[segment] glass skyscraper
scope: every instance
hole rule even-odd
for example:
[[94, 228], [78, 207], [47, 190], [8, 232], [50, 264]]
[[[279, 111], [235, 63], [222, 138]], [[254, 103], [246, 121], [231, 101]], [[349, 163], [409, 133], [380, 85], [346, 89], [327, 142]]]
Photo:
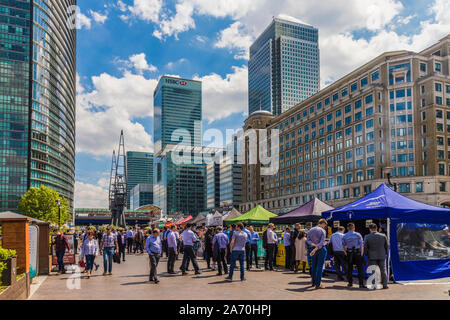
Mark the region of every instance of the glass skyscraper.
[[187, 149], [183, 149], [184, 155], [191, 158], [191, 164], [178, 164], [174, 158], [178, 152], [175, 145], [167, 145], [162, 153], [155, 158], [154, 171], [154, 204], [160, 208], [164, 214], [173, 214], [196, 215], [206, 209], [206, 195], [205, 191], [206, 179], [206, 165], [201, 161], [195, 164], [195, 158], [201, 159], [203, 151], [201, 147], [187, 147]]
[[[130, 198], [129, 198], [131, 210], [136, 210], [141, 207], [145, 205], [152, 205], [153, 203], [153, 184], [141, 184], [143, 183], [136, 185], [130, 192]], [[153, 172], [153, 167], [152, 170]]]
[[189, 80], [165, 76], [162, 76], [154, 93], [154, 142], [155, 154], [164, 149], [167, 144], [177, 144], [181, 141], [172, 141], [172, 135], [176, 129], [180, 129], [185, 130], [190, 136], [190, 141], [183, 141], [183, 144], [194, 146], [201, 146], [202, 132], [202, 128], [201, 124], [202, 118], [202, 85], [200, 81]]
[[256, 111], [268, 111], [275, 115], [279, 115], [319, 91], [320, 85], [320, 67], [318, 37], [318, 29], [290, 17], [279, 16], [278, 18], [274, 18], [272, 22], [250, 47], [250, 58], [248, 67], [249, 73], [249, 116]]
[[[131, 203], [131, 190], [139, 184], [153, 184], [153, 163], [154, 157], [152, 153], [140, 152], [129, 151], [126, 156], [127, 176], [127, 208], [130, 209], [132, 208]], [[153, 204], [151, 203], [145, 203], [148, 204]]]
[[[155, 150], [154, 173], [154, 204], [163, 210], [163, 214], [173, 214], [178, 213], [195, 215], [204, 210], [206, 206], [205, 184], [206, 180], [206, 166], [202, 159], [202, 129], [201, 125], [202, 117], [202, 82], [164, 76], [160, 80], [154, 94], [154, 146]], [[178, 163], [175, 159], [179, 151], [179, 144], [183, 144], [184, 156], [192, 159], [191, 163]], [[181, 128], [181, 134], [190, 136], [188, 140], [172, 139], [173, 132]]]
[[76, 0], [66, 1], [0, 0], [0, 134], [1, 138], [0, 151], [0, 210], [16, 210], [21, 196], [31, 187], [48, 186], [68, 198], [71, 208], [73, 204], [75, 155], [75, 98], [76, 76], [76, 30], [67, 22], [73, 20], [67, 8], [76, 4]]

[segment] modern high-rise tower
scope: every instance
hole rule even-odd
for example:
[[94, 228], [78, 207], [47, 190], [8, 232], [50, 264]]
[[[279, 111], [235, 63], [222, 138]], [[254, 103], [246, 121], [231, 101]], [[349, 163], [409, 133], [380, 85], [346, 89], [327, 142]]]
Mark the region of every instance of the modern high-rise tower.
[[279, 115], [319, 91], [320, 85], [320, 65], [318, 39], [318, 29], [288, 16], [281, 15], [276, 18], [257, 39], [250, 48], [250, 58], [248, 66], [249, 74], [249, 115], [257, 111], [268, 111], [275, 115]]
[[44, 185], [53, 189], [67, 198], [73, 208], [75, 154], [75, 111], [76, 79], [76, 30], [70, 22], [74, 20], [68, 7], [77, 5], [77, 0], [58, 1], [9, 0], [0, 2], [0, 135], [1, 139], [0, 150], [0, 210], [16, 210], [20, 198], [29, 188]]
[[167, 144], [178, 144], [180, 141], [172, 141], [172, 135], [177, 129], [184, 130], [190, 134], [190, 141], [183, 141], [183, 144], [194, 146], [201, 146], [202, 130], [201, 121], [202, 123], [202, 83], [198, 81], [177, 78], [166, 76], [162, 76], [154, 93], [154, 142], [155, 154], [163, 150]]
[[[164, 76], [160, 80], [154, 94], [154, 146], [155, 150], [154, 171], [154, 204], [160, 208], [164, 214], [182, 213], [195, 215], [204, 210], [206, 205], [205, 189], [206, 167], [202, 160], [202, 131], [201, 127], [202, 115], [202, 82]], [[180, 146], [183, 148], [184, 156], [192, 160], [188, 163], [176, 161]], [[178, 134], [182, 135], [184, 139], [177, 139]]]
[[[130, 209], [132, 208], [131, 197], [131, 190], [139, 184], [151, 185], [146, 187], [146, 188], [150, 189], [153, 183], [153, 153], [139, 152], [129, 151], [126, 156], [127, 170], [127, 208]], [[153, 204], [151, 203], [145, 203], [148, 204]]]

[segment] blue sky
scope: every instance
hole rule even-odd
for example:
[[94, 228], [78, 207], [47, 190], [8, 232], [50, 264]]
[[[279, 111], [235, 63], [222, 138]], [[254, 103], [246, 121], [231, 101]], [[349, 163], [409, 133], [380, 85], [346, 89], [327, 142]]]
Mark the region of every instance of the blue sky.
[[112, 150], [117, 147], [120, 130], [124, 130], [127, 150], [152, 151], [153, 121], [153, 91], [160, 76], [166, 74], [203, 80], [204, 130], [211, 128], [222, 130], [240, 128], [247, 115], [247, 67], [248, 47], [255, 38], [270, 22], [273, 16], [286, 14], [319, 28], [319, 43], [321, 52], [321, 86], [325, 86], [385, 51], [401, 49], [419, 51], [450, 33], [450, 1], [444, 0], [335, 0], [315, 2], [307, 0], [135, 0], [79, 0], [77, 47], [77, 73], [79, 77], [77, 92], [77, 141], [75, 206], [80, 207], [107, 207], [107, 192]]

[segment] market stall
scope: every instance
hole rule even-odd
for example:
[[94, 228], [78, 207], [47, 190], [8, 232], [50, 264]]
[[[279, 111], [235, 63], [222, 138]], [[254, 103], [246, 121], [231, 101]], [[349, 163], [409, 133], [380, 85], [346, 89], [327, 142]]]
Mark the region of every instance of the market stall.
[[236, 208], [233, 208], [228, 214], [224, 215], [224, 221], [226, 225], [226, 221], [234, 219], [242, 215]]
[[352, 221], [371, 220], [386, 221], [386, 229], [390, 245], [389, 259], [391, 263], [393, 276], [396, 281], [424, 280], [450, 277], [450, 250], [449, 237], [450, 209], [440, 208], [410, 199], [394, 191], [383, 183], [377, 190], [354, 202], [339, 208], [321, 213], [323, 217], [330, 221]]
[[189, 223], [191, 223], [197, 226], [198, 227], [199, 227], [206, 224], [206, 216], [202, 215], [204, 214], [199, 214]]
[[213, 214], [209, 214], [206, 218], [206, 227], [213, 227], [222, 226], [223, 224], [223, 216], [217, 211]]
[[301, 223], [303, 224], [309, 222], [316, 223], [322, 217], [321, 214], [322, 212], [335, 209], [315, 197], [314, 199], [300, 207], [281, 216], [270, 218], [270, 222], [278, 225], [282, 224], [287, 225], [291, 225], [297, 223]]
[[274, 217], [278, 216], [277, 215], [265, 209], [261, 206], [256, 206], [256, 207], [244, 214], [236, 218], [226, 220], [225, 222], [227, 225], [239, 223], [237, 222], [245, 222], [251, 225], [255, 225], [259, 226], [266, 225], [269, 223], [270, 218]]
[[190, 222], [191, 219], [192, 221], [193, 217], [191, 216], [189, 216], [180, 220], [175, 223], [176, 226], [181, 226], [185, 225]]

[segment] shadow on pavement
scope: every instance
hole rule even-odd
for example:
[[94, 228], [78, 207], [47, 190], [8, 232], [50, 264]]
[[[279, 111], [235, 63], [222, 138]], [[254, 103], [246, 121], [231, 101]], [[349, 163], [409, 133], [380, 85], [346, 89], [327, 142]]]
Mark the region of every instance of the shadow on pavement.
[[209, 284], [221, 284], [232, 283], [232, 282], [225, 280], [220, 281], [213, 282], [207, 283]]
[[215, 274], [213, 275], [212, 275], [196, 276], [191, 278], [196, 279], [201, 279], [214, 278], [221, 277]]
[[316, 289], [314, 287], [310, 286], [307, 287], [295, 289], [290, 289], [288, 288], [284, 290], [288, 291], [293, 292], [299, 292], [297, 293], [304, 292], [309, 292], [316, 291]]
[[145, 281], [141, 281], [139, 282], [135, 282], [123, 283], [121, 284], [122, 286], [135, 285], [152, 284], [153, 284], [153, 282]]

